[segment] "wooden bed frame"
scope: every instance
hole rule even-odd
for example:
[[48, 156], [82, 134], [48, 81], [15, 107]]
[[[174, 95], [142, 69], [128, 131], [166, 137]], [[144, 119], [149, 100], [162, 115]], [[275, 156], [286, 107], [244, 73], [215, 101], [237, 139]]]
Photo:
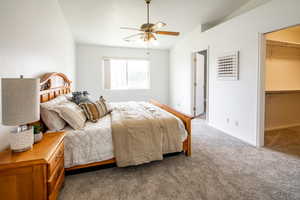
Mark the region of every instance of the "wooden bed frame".
[[[71, 93], [71, 81], [62, 73], [58, 73], [54, 72], [52, 73], [47, 73], [41, 77], [41, 84], [40, 99], [41, 103], [49, 101], [57, 97], [57, 96]], [[183, 151], [186, 156], [191, 156], [191, 121], [193, 117], [187, 115], [179, 112], [166, 105], [160, 103], [154, 100], [150, 100], [150, 103], [163, 109], [176, 116], [181, 119], [185, 126], [186, 130], [188, 134], [187, 139], [183, 143]], [[116, 163], [116, 161], [113, 157], [113, 159], [92, 163], [88, 164], [80, 165], [69, 168], [65, 168], [66, 171], [68, 171], [80, 169], [90, 167]]]

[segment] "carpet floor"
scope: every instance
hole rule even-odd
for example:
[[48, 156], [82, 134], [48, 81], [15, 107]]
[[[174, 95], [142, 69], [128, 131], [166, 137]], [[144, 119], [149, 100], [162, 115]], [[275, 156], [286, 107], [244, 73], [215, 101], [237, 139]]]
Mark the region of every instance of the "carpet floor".
[[182, 154], [166, 157], [163, 161], [159, 161], [134, 167], [122, 168], [118, 168], [114, 167], [66, 176], [65, 185], [60, 194], [59, 199], [62, 200], [232, 200], [246, 199], [249, 200], [272, 200], [276, 199], [281, 200], [293, 200], [300, 199], [300, 157], [264, 148], [255, 148], [206, 125], [201, 120], [195, 120], [193, 124], [192, 147], [192, 157], [187, 157]]

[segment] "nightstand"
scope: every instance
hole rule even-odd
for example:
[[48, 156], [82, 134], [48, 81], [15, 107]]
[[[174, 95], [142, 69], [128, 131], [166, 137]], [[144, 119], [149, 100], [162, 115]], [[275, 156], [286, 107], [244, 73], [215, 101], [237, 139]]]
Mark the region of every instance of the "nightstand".
[[34, 144], [32, 149], [28, 151], [20, 153], [13, 153], [10, 149], [0, 153], [0, 189], [1, 199], [8, 200], [52, 200], [56, 199], [61, 188], [64, 182], [64, 133], [48, 133], [44, 135], [42, 142]]

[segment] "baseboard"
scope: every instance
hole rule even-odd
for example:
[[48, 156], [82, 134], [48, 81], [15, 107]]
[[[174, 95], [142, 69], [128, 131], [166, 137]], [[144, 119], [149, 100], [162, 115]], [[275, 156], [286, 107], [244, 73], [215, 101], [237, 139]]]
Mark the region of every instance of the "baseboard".
[[282, 129], [291, 128], [295, 127], [300, 126], [300, 123], [295, 123], [297, 124], [292, 124], [279, 126], [271, 127], [265, 129], [265, 131], [270, 131]]

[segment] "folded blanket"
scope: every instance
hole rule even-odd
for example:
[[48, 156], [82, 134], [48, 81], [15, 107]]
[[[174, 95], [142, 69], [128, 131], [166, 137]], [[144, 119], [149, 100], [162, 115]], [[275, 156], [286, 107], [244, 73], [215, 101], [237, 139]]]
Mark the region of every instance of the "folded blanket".
[[128, 102], [115, 105], [111, 114], [112, 134], [115, 158], [119, 167], [123, 167], [133, 165], [137, 165], [150, 162], [156, 160], [162, 160], [163, 154], [182, 151], [182, 144], [178, 119], [171, 114], [149, 103], [143, 102]]

